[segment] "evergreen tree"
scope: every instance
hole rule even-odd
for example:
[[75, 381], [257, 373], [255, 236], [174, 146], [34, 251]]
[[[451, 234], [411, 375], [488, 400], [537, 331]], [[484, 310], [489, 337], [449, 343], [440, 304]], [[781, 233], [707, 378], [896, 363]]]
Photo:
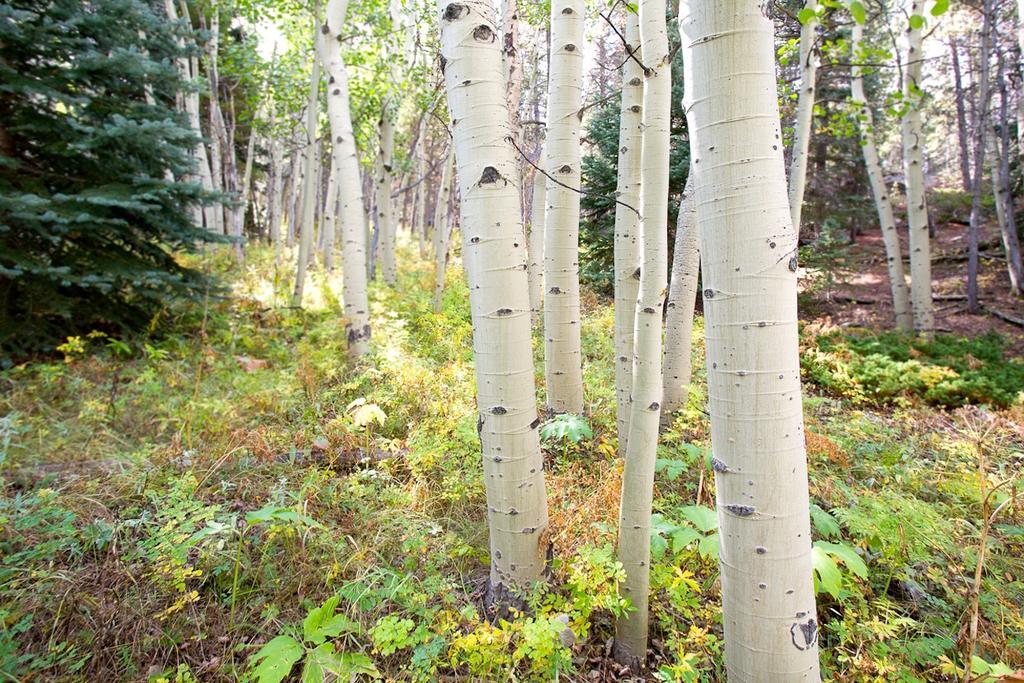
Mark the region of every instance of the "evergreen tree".
[[203, 276], [179, 263], [177, 252], [193, 250], [212, 236], [192, 224], [190, 208], [206, 198], [197, 183], [178, 181], [193, 172], [189, 151], [197, 141], [184, 116], [175, 111], [175, 98], [184, 86], [173, 61], [193, 40], [181, 40], [188, 28], [167, 21], [142, 0], [16, 0], [0, 3], [0, 348], [7, 354], [49, 349], [63, 336], [97, 328], [123, 331], [144, 325], [173, 299], [198, 295], [207, 282]]

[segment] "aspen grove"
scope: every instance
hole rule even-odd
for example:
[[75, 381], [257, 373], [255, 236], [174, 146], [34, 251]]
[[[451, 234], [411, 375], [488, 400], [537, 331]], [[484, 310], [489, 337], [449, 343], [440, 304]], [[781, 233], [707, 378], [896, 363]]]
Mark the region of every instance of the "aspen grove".
[[1024, 206], [1024, 0], [606, 0], [0, 0], [0, 680], [288, 683], [377, 681], [988, 682], [1024, 681], [1024, 272], [1017, 206]]

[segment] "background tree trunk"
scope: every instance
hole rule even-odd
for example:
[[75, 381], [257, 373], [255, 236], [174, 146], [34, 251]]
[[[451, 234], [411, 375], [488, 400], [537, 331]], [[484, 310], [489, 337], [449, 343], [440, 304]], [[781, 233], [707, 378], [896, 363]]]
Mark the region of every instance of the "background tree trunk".
[[614, 653], [615, 659], [637, 671], [647, 655], [650, 554], [650, 526], [660, 410], [662, 399], [662, 319], [667, 281], [667, 219], [669, 180], [671, 86], [671, 63], [666, 26], [666, 0], [640, 0], [639, 15], [642, 60], [647, 69], [644, 77], [641, 164], [642, 263], [638, 301], [635, 308], [633, 386], [629, 428], [622, 479], [622, 494], [619, 519], [618, 557], [627, 575], [621, 587], [625, 597], [630, 599], [635, 609], [616, 623]]
[[680, 12], [687, 102], [696, 188], [704, 297], [709, 407], [719, 526], [726, 673], [729, 681], [819, 681], [818, 628], [813, 585], [808, 490], [800, 385], [797, 319], [797, 233], [787, 206], [785, 174], [774, 70], [763, 68], [774, 56], [773, 24], [758, 0], [683, 0]]
[[[903, 84], [903, 104], [906, 108], [901, 123], [901, 132], [907, 200], [911, 280], [911, 298], [915, 331], [927, 337], [932, 336], [934, 329], [934, 315], [932, 295], [930, 241], [923, 162], [923, 146], [924, 140], [920, 108], [922, 104], [921, 77], [923, 60], [921, 27], [914, 28], [908, 24], [906, 32], [906, 47]], [[911, 0], [910, 15], [924, 18], [924, 0]]]
[[892, 204], [875, 144], [873, 114], [864, 94], [862, 69], [859, 65], [863, 59], [861, 47], [863, 35], [863, 27], [855, 21], [852, 30], [852, 38], [851, 97], [855, 107], [859, 107], [859, 130], [862, 153], [877, 212], [886, 253], [887, 265], [897, 330], [909, 332], [914, 328], [910, 304], [910, 298], [904, 270], [899, 239]]
[[537, 323], [540, 319], [544, 298], [543, 294], [544, 286], [544, 251], [547, 178], [540, 171], [535, 171], [533, 177], [533, 189], [531, 207], [531, 217], [528, 238], [528, 276], [530, 289], [531, 317], [533, 323]]
[[522, 242], [519, 184], [515, 152], [510, 142], [509, 115], [502, 72], [501, 49], [493, 4], [486, 0], [440, 0], [442, 62], [452, 124], [457, 180], [461, 197], [464, 266], [468, 277], [474, 336], [474, 353], [477, 381], [478, 431], [482, 447], [490, 536], [491, 563], [488, 595], [491, 602], [507, 602], [511, 590], [525, 588], [545, 574], [547, 563], [547, 499], [538, 433], [525, 246]]
[[332, 137], [332, 162], [336, 169], [342, 249], [343, 298], [349, 356], [358, 357], [368, 352], [371, 333], [367, 288], [367, 227], [363, 201], [363, 190], [355, 138], [352, 125], [347, 71], [341, 51], [340, 40], [347, 7], [347, 0], [328, 0], [321, 46], [323, 63], [328, 79], [327, 105]]
[[614, 340], [617, 431], [619, 443], [618, 450], [621, 455], [625, 455], [628, 436], [633, 378], [633, 363], [635, 311], [639, 286], [640, 256], [640, 186], [643, 71], [640, 65], [640, 34], [638, 13], [627, 10], [625, 32], [626, 48], [635, 58], [626, 59], [623, 64], [616, 195], [619, 202], [615, 207], [614, 248]]
[[692, 372], [691, 362], [693, 321], [698, 280], [700, 254], [694, 188], [694, 175], [691, 169], [686, 182], [678, 215], [671, 278], [666, 310], [665, 346], [663, 375], [664, 395], [661, 416], [662, 428], [670, 425], [676, 412], [684, 407], [688, 398]]
[[391, 197], [392, 177], [392, 162], [394, 143], [394, 125], [385, 106], [379, 124], [379, 147], [375, 173], [376, 186], [375, 190], [376, 212], [379, 235], [378, 249], [383, 279], [389, 286], [397, 283], [397, 267], [395, 251], [396, 243], [396, 228], [393, 215], [393, 201]]
[[579, 112], [582, 102], [584, 4], [582, 0], [558, 0], [551, 4], [552, 49], [549, 78], [545, 169], [551, 176], [547, 183], [547, 207], [545, 221], [545, 260], [544, 277], [546, 292], [544, 309], [545, 371], [548, 408], [557, 413], [583, 413], [583, 399], [579, 275], [579, 216], [581, 177], [580, 123]]
[[[315, 56], [312, 62], [310, 83], [306, 111], [304, 160], [303, 159], [304, 173], [301, 197], [301, 223], [299, 227], [299, 250], [297, 264], [295, 285], [291, 305], [299, 308], [302, 304], [305, 280], [312, 248], [316, 202], [316, 169], [318, 158], [317, 124], [318, 117], [320, 66]], [[314, 19], [314, 41], [319, 42], [319, 13], [317, 9]]]
[[982, 21], [979, 63], [978, 101], [972, 134], [973, 157], [972, 182], [972, 201], [968, 234], [968, 255], [967, 306], [968, 312], [978, 314], [980, 310], [978, 291], [979, 241], [982, 219], [982, 203], [986, 145], [985, 140], [990, 117], [989, 65], [991, 55], [990, 43], [992, 0], [984, 0], [982, 4]]
[[448, 214], [454, 162], [454, 150], [450, 149], [447, 158], [444, 163], [438, 195], [435, 205], [433, 224], [433, 247], [435, 263], [435, 281], [433, 303], [433, 312], [441, 312], [443, 296], [445, 284], [445, 274], [448, 257], [449, 235], [450, 230], [448, 220]]
[[[799, 233], [805, 190], [809, 144], [811, 136], [816, 96], [816, 75], [818, 60], [814, 45], [818, 20], [816, 14], [802, 25], [800, 36], [800, 61], [801, 77], [796, 118], [794, 126], [794, 137], [789, 177], [789, 200], [792, 222]], [[806, 0], [805, 9], [816, 13], [818, 9], [818, 0]]]

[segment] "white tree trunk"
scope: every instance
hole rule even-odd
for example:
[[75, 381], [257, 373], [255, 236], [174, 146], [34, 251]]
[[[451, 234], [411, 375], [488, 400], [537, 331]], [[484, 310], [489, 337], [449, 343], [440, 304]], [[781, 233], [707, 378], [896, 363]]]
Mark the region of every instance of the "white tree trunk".
[[[814, 46], [818, 19], [816, 15], [802, 25], [800, 36], [800, 56], [801, 78], [794, 132], [794, 137], [789, 178], [789, 201], [793, 226], [799, 231], [806, 184], [807, 164], [816, 95], [816, 74], [818, 59]], [[807, 0], [804, 8], [814, 12], [818, 11], [818, 0]]]
[[626, 48], [635, 58], [626, 59], [623, 63], [616, 198], [620, 203], [615, 208], [614, 242], [614, 343], [617, 414], [618, 452], [625, 455], [628, 438], [631, 397], [633, 385], [633, 332], [640, 274], [640, 186], [643, 71], [640, 65], [640, 32], [638, 14], [627, 10], [625, 32]]
[[663, 426], [670, 425], [675, 413], [684, 407], [688, 398], [692, 372], [692, 333], [700, 258], [693, 171], [692, 166], [686, 182], [678, 215], [671, 278], [666, 310], [664, 369], [664, 396], [661, 421]]
[[729, 681], [816, 681], [820, 679], [817, 646], [818, 625], [813, 588], [808, 488], [800, 384], [797, 318], [797, 234], [789, 213], [774, 69], [773, 23], [758, 0], [683, 0], [680, 12], [685, 74], [701, 251], [709, 406], [718, 513], [726, 670]]
[[547, 206], [545, 222], [545, 259], [544, 278], [546, 291], [544, 310], [545, 370], [548, 407], [556, 413], [583, 413], [583, 397], [578, 250], [580, 196], [576, 190], [581, 187], [581, 154], [579, 136], [583, 70], [584, 0], [557, 0], [551, 3], [551, 26], [552, 36], [544, 168], [557, 182], [549, 178], [547, 184]]
[[[224, 193], [224, 181], [222, 151], [226, 143], [226, 133], [219, 103], [217, 66], [219, 35], [219, 15], [217, 6], [215, 1], [212, 5], [210, 39], [207, 45], [207, 75], [209, 83], [209, 126], [211, 138], [210, 145], [210, 161], [211, 175], [214, 192]], [[217, 203], [215, 215], [216, 230], [217, 234], [228, 234], [224, 215], [226, 208], [222, 203]]]
[[242, 180], [239, 190], [238, 204], [234, 213], [235, 234], [240, 238], [244, 234], [245, 215], [251, 199], [251, 189], [252, 173], [256, 139], [255, 130], [251, 127], [247, 147], [247, 151]]
[[[1008, 173], [1009, 134], [1005, 130], [1003, 140], [1007, 143], [1005, 149], [1001, 150], [997, 140], [993, 121], [989, 131], [988, 142], [991, 159], [992, 179], [997, 218], [1006, 257], [1008, 275], [1012, 293], [1019, 296], [1024, 286], [1024, 270], [1019, 239], [1017, 234], [1015, 217], [1013, 213], [1013, 199], [1010, 187], [1007, 181]], [[1000, 105], [1002, 113], [1006, 108], [1005, 91], [1002, 96]], [[1002, 120], [1004, 129], [1007, 121], [1004, 114]]]
[[530, 287], [531, 320], [535, 325], [540, 319], [544, 296], [544, 252], [545, 230], [546, 194], [547, 178], [540, 171], [535, 171], [533, 178], [533, 190], [530, 225], [528, 235], [528, 276]]
[[268, 199], [267, 222], [268, 237], [274, 249], [275, 263], [280, 262], [281, 252], [281, 237], [280, 232], [282, 195], [283, 191], [283, 158], [280, 144], [275, 137], [270, 140], [270, 155], [271, 159], [270, 178], [270, 186], [268, 190]]
[[[318, 146], [316, 130], [318, 119], [320, 68], [319, 61], [314, 57], [312, 63], [310, 85], [307, 99], [303, 164], [304, 172], [301, 205], [301, 222], [299, 230], [299, 249], [295, 284], [292, 300], [292, 306], [300, 307], [302, 303], [306, 275], [312, 250], [316, 200], [316, 168], [318, 160]], [[314, 18], [314, 42], [319, 44], [319, 17]]]
[[337, 179], [337, 166], [333, 161], [332, 154], [327, 184], [322, 225], [322, 238], [323, 260], [325, 271], [330, 272], [334, 270], [334, 250], [337, 219], [338, 192]]
[[[921, 78], [924, 55], [922, 51], [922, 28], [913, 28], [908, 24], [906, 31], [906, 50], [904, 63], [903, 104], [906, 108], [901, 123], [901, 127], [908, 219], [911, 283], [911, 299], [914, 329], [923, 336], [932, 336], [934, 329], [934, 316], [932, 294], [930, 242], [923, 163], [924, 134], [922, 128], [921, 111], [922, 101]], [[924, 0], [910, 0], [910, 15], [924, 17]]]
[[663, 395], [662, 376], [662, 319], [667, 277], [667, 220], [669, 177], [671, 87], [671, 62], [666, 25], [666, 0], [639, 0], [639, 17], [642, 60], [647, 69], [644, 79], [641, 164], [641, 210], [642, 262], [638, 300], [635, 307], [632, 402], [622, 481], [622, 494], [619, 519], [618, 558], [627, 574], [621, 588], [636, 610], [617, 621], [614, 648], [615, 659], [637, 670], [646, 658], [647, 646], [650, 555], [650, 525], [660, 410]]
[[394, 224], [394, 203], [391, 197], [392, 177], [392, 162], [394, 142], [394, 126], [386, 109], [382, 113], [379, 123], [379, 147], [375, 171], [375, 182], [376, 214], [378, 222], [378, 252], [383, 278], [387, 284], [394, 285], [397, 281], [397, 268], [395, 252], [396, 240], [396, 228]]
[[482, 449], [490, 534], [491, 561], [489, 591], [492, 600], [504, 602], [510, 588], [524, 588], [544, 575], [548, 548], [545, 539], [548, 521], [545, 482], [538, 433], [525, 246], [522, 241], [519, 184], [515, 152], [509, 141], [509, 116], [502, 73], [501, 51], [494, 7], [488, 0], [440, 0], [442, 66], [449, 102], [462, 213], [463, 258], [469, 283], [477, 383], [478, 429]]
[[[1024, 97], [1018, 95], [1017, 100], [1017, 123], [1018, 155], [1024, 158]], [[1019, 54], [1024, 55], [1024, 0], [1017, 0], [1017, 22], [1016, 31]], [[1019, 62], [1020, 76], [1024, 81], [1024, 58]]]
[[888, 275], [890, 282], [897, 330], [910, 332], [913, 328], [913, 321], [899, 238], [890, 197], [875, 144], [873, 114], [864, 94], [862, 69], [859, 65], [864, 58], [860, 47], [863, 36], [863, 27], [854, 21], [852, 32], [851, 94], [853, 105], [859, 109], [858, 121], [861, 147], [868, 177], [874, 198], [886, 253]]
[[440, 312], [442, 308], [442, 302], [445, 283], [445, 273], [448, 257], [449, 235], [449, 225], [447, 220], [454, 162], [454, 151], [449, 149], [448, 156], [444, 163], [440, 185], [435, 207], [433, 223], [433, 248], [435, 264], [435, 281], [433, 303], [433, 312]]
[[327, 105], [332, 137], [333, 163], [336, 167], [342, 249], [343, 295], [349, 356], [358, 357], [368, 352], [371, 334], [367, 288], [367, 233], [359, 162], [351, 117], [347, 71], [341, 51], [340, 39], [347, 7], [347, 0], [327, 0], [323, 39], [320, 46], [328, 83]]

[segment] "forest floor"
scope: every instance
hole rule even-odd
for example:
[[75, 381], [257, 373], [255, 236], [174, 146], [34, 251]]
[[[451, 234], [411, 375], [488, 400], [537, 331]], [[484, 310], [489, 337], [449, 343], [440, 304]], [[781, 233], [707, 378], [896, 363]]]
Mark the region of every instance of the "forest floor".
[[[317, 666], [388, 680], [623, 680], [607, 656], [617, 598], [613, 547], [618, 508], [620, 464], [615, 454], [611, 303], [587, 294], [583, 330], [588, 421], [593, 433], [545, 439], [554, 562], [552, 583], [532, 595], [530, 612], [509, 622], [489, 623], [480, 605], [488, 555], [483, 484], [476, 433], [469, 307], [460, 269], [452, 267], [442, 313], [430, 312], [431, 268], [405, 247], [398, 287], [371, 286], [374, 352], [357, 366], [346, 361], [339, 278], [312, 273], [303, 310], [287, 308], [290, 268], [275, 269], [267, 250], [251, 249], [241, 275], [226, 252], [202, 261], [230, 282], [229, 294], [174, 314], [173, 334], [151, 339], [113, 339], [104, 335], [68, 340], [64, 359], [37, 360], [0, 372], [0, 678], [23, 681], [269, 681], [293, 663], [316, 681]], [[975, 570], [985, 519], [992, 516], [979, 591], [975, 671], [983, 681], [1024, 666], [1024, 481], [1018, 476], [1024, 463], [1024, 366], [1000, 336], [941, 337], [931, 344], [845, 326], [852, 314], [833, 300], [821, 308], [844, 327], [814, 320], [804, 326], [802, 350], [822, 656], [827, 679], [837, 681], [954, 681], [969, 642]], [[694, 333], [695, 379], [691, 401], [659, 444], [648, 680], [723, 680], [713, 481], [704, 403], [703, 332], [699, 318]], [[535, 338], [539, 381], [543, 348]]]

